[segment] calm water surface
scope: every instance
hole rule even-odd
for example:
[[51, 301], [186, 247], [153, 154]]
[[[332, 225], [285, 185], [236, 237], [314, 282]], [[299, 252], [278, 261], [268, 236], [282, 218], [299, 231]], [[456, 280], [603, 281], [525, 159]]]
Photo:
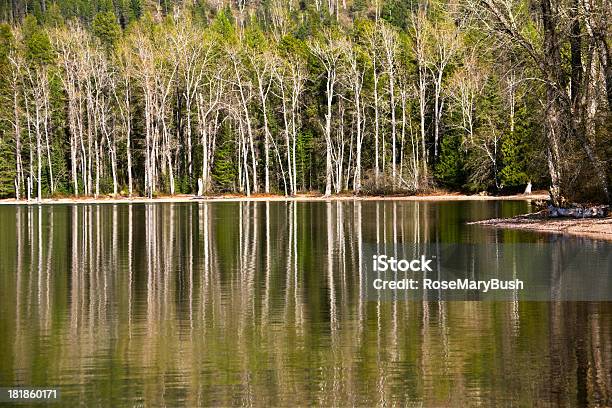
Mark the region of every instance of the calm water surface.
[[[525, 406], [612, 406], [612, 303], [460, 302], [367, 302], [359, 293], [360, 247], [374, 243], [460, 243], [547, 242], [560, 237], [513, 231], [498, 231], [465, 225], [465, 221], [518, 214], [529, 210], [527, 202], [345, 202], [274, 202], [20, 206], [0, 206], [0, 386], [59, 386], [64, 406], [326, 405]], [[594, 241], [564, 237], [592, 245]]]

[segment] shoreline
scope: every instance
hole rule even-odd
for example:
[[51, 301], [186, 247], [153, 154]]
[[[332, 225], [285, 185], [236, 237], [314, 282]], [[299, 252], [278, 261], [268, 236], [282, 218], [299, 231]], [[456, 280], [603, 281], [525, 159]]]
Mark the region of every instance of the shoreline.
[[599, 240], [612, 241], [612, 217], [600, 218], [546, 218], [539, 213], [535, 213], [508, 218], [492, 219], [473, 222], [469, 222], [468, 225], [478, 225], [490, 228], [519, 230], [537, 232], [577, 236]]
[[[243, 195], [231, 194], [201, 197], [185, 194], [170, 196], [163, 196], [151, 199], [144, 197], [113, 197], [107, 196], [95, 198], [87, 197], [45, 198], [40, 201], [30, 200], [0, 199], [0, 205], [69, 205], [140, 204], [208, 202], [212, 203], [227, 202], [316, 202], [342, 201], [394, 201], [439, 202], [472, 201], [540, 201], [549, 199], [548, 193], [539, 191], [529, 195], [521, 194], [503, 196], [471, 195], [452, 193], [427, 194], [415, 195], [357, 196], [346, 194], [327, 196], [311, 194], [299, 194], [293, 197], [288, 196], [265, 194], [256, 194], [248, 197]], [[466, 223], [470, 225], [475, 225], [490, 228], [522, 230], [527, 231], [570, 235], [612, 241], [612, 217], [602, 218], [547, 218], [538, 213], [505, 218], [490, 219]]]
[[238, 202], [257, 201], [284, 202], [351, 201], [424, 201], [428, 202], [443, 201], [500, 201], [547, 200], [549, 196], [545, 193], [536, 193], [528, 195], [522, 194], [503, 196], [469, 195], [447, 193], [449, 194], [434, 194], [395, 196], [390, 195], [384, 196], [370, 196], [334, 195], [327, 197], [321, 195], [301, 194], [294, 196], [270, 195], [261, 194], [249, 196], [235, 195], [225, 195], [198, 197], [186, 194], [182, 195], [166, 196], [151, 199], [144, 197], [100, 197], [96, 198], [88, 197], [44, 198], [39, 203], [36, 199], [30, 200], [0, 199], [0, 205], [42, 205], [65, 204], [117, 204], [170, 203], [207, 202]]

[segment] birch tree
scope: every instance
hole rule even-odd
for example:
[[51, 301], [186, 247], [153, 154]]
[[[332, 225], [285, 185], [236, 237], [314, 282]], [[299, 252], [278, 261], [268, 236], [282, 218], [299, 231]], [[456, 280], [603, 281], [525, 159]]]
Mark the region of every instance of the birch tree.
[[[284, 131], [283, 131], [285, 142], [287, 172], [289, 180], [289, 194], [294, 196], [297, 192], [297, 179], [296, 150], [298, 134], [300, 98], [302, 94], [306, 77], [304, 68], [298, 59], [293, 58], [284, 63], [279, 63], [275, 69], [276, 78], [278, 82], [279, 94], [281, 104], [280, 108], [282, 114]], [[283, 165], [279, 156], [279, 165], [284, 176]]]
[[201, 84], [206, 67], [212, 54], [212, 45], [206, 38], [202, 38], [201, 32], [194, 27], [191, 18], [184, 12], [179, 21], [175, 22], [170, 38], [173, 53], [172, 57], [177, 61], [180, 81], [183, 90], [182, 95], [185, 101], [186, 139], [186, 147], [185, 147], [187, 172], [190, 179], [193, 175], [193, 161], [192, 156], [193, 152], [192, 119], [195, 100]]
[[[379, 163], [380, 149], [380, 145], [379, 141], [380, 135], [380, 118], [379, 93], [380, 75], [379, 68], [381, 65], [381, 58], [379, 55], [379, 35], [378, 30], [380, 26], [376, 18], [377, 24], [372, 24], [367, 26], [366, 34], [368, 41], [368, 51], [371, 57], [372, 63], [373, 95], [374, 121], [374, 164], [375, 184], [377, 188], [379, 185], [380, 167]], [[378, 15], [378, 6], [377, 8], [377, 17]]]
[[[253, 87], [247, 72], [244, 69], [242, 62], [241, 48], [230, 46], [227, 51], [227, 54], [232, 66], [234, 76], [233, 81], [241, 108], [243, 117], [240, 122], [242, 130], [242, 123], [246, 129], [246, 135], [248, 144], [246, 147], [250, 153], [252, 172], [252, 188], [254, 193], [258, 192], [257, 164], [255, 148], [253, 125], [249, 108], [250, 102], [253, 96]], [[247, 189], [248, 195], [250, 195], [250, 189]], [[246, 165], [244, 170], [247, 171]]]
[[[542, 0], [535, 3], [539, 9], [537, 38], [542, 44], [538, 48], [527, 34], [526, 27], [531, 26], [532, 16], [516, 0], [485, 0], [468, 2], [469, 10], [482, 26], [501, 40], [507, 40], [527, 54], [538, 71], [538, 78], [544, 82], [546, 87], [545, 122], [544, 132], [548, 145], [547, 160], [551, 183], [550, 194], [554, 206], [561, 206], [564, 201], [563, 195], [568, 179], [562, 155], [562, 146], [563, 140], [577, 139], [591, 165], [606, 199], [610, 201], [607, 172], [595, 148], [585, 135], [582, 121], [586, 99], [573, 99], [572, 95], [584, 95], [585, 89], [580, 29], [580, 25], [572, 24], [571, 20], [577, 21], [577, 2], [568, 8], [550, 0]], [[561, 53], [564, 44], [569, 45], [570, 53], [570, 73], [566, 72]], [[565, 32], [561, 31], [561, 27], [573, 27]], [[570, 87], [565, 86], [569, 81]]]
[[[419, 122], [421, 155], [423, 164], [422, 171], [423, 181], [426, 182], [428, 174], [428, 156], [426, 146], [426, 123], [427, 93], [430, 78], [428, 74], [426, 58], [426, 27], [427, 23], [426, 18], [426, 11], [422, 8], [418, 8], [420, 9], [412, 14], [412, 31], [413, 51], [415, 58], [415, 62], [417, 66], [418, 76], [416, 87], [419, 106]], [[420, 183], [417, 188], [421, 187]]]
[[114, 97], [119, 114], [125, 139], [126, 155], [126, 167], [128, 187], [128, 196], [132, 198], [134, 188], [133, 173], [132, 150], [132, 122], [133, 116], [131, 82], [134, 75], [132, 71], [132, 57], [129, 49], [122, 44], [117, 52], [115, 60], [117, 67], [115, 79], [112, 83], [112, 93]]
[[396, 72], [396, 56], [398, 49], [397, 40], [398, 42], [397, 33], [385, 24], [381, 24], [380, 31], [385, 58], [385, 70], [388, 77], [389, 105], [391, 120], [392, 169], [392, 180], [393, 188], [397, 187], [397, 175], [396, 168], [397, 154], [396, 147], [397, 143], [396, 136], [396, 97], [395, 92]]
[[331, 31], [327, 30], [322, 35], [321, 39], [309, 43], [309, 48], [311, 52], [321, 64], [326, 85], [325, 89], [326, 101], [326, 105], [325, 122], [323, 128], [326, 145], [325, 197], [331, 196], [333, 170], [332, 165], [332, 107], [338, 81], [338, 76], [342, 58], [345, 49], [345, 45], [341, 39], [337, 38], [337, 35]]
[[84, 42], [87, 35], [78, 24], [70, 25], [68, 30], [57, 30], [54, 36], [55, 46], [58, 51], [58, 55], [61, 72], [60, 76], [64, 90], [67, 97], [67, 109], [70, 149], [71, 175], [72, 175], [73, 193], [77, 196], [79, 195], [78, 172], [79, 138], [82, 134], [80, 125], [81, 121], [81, 105], [82, 107], [81, 94], [79, 91], [79, 69], [77, 65], [79, 60], [78, 54], [80, 46]]
[[428, 54], [428, 67], [431, 72], [434, 88], [434, 157], [437, 158], [439, 153], [440, 135], [440, 130], [442, 119], [442, 115], [444, 108], [444, 98], [443, 81], [448, 67], [458, 50], [459, 45], [458, 34], [458, 29], [453, 25], [456, 23], [442, 20], [433, 25], [425, 26], [430, 28], [433, 44]]
[[[474, 133], [476, 106], [476, 101], [482, 90], [486, 77], [486, 72], [485, 68], [479, 65], [477, 59], [474, 54], [477, 52], [474, 48], [465, 58], [462, 68], [456, 71], [450, 81], [448, 93], [456, 104], [459, 106], [461, 114], [461, 127], [468, 136], [468, 141], [472, 142], [474, 137]], [[512, 81], [507, 88], [511, 92], [510, 101], [510, 131], [513, 132], [514, 122], [513, 114], [514, 110], [514, 105], [513, 88], [517, 85]]]
[[155, 78], [156, 74], [154, 60], [153, 50], [149, 40], [141, 32], [136, 34], [133, 40], [133, 51], [135, 55], [135, 62], [137, 65], [137, 78], [141, 89], [143, 93], [144, 104], [145, 136], [144, 185], [145, 195], [152, 199], [156, 186], [156, 160], [157, 142], [154, 129], [155, 101]]
[[[46, 144], [47, 150], [48, 167], [50, 187], [50, 192], [54, 193], [52, 165], [50, 157], [49, 138], [49, 76], [48, 69], [43, 62], [34, 60], [26, 64], [25, 73], [27, 79], [28, 89], [26, 96], [30, 98], [33, 103], [33, 110], [26, 113], [28, 116], [28, 126], [32, 128], [35, 136], [36, 175], [37, 189], [37, 201], [41, 202], [42, 196], [42, 170], [44, 158], [43, 155], [44, 144]], [[32, 162], [32, 154], [30, 154], [30, 162]]]
[[[201, 90], [196, 96], [198, 127], [202, 152], [202, 167], [201, 174], [204, 192], [209, 192], [211, 187], [210, 176], [215, 150], [216, 133], [219, 125], [220, 103], [222, 95], [224, 91], [224, 82], [210, 71], [208, 71]], [[219, 66], [211, 68], [213, 69]]]
[[362, 149], [366, 125], [365, 102], [364, 104], [363, 88], [367, 67], [367, 60], [361, 47], [356, 45], [347, 49], [346, 58], [349, 67], [348, 84], [352, 91], [355, 121], [355, 165], [353, 181], [353, 190], [356, 194], [360, 192], [362, 183]]
[[270, 91], [273, 83], [273, 74], [277, 61], [276, 56], [269, 52], [256, 49], [250, 50], [248, 58], [252, 67], [260, 105], [262, 110], [264, 142], [264, 191], [266, 194], [270, 192], [270, 145], [272, 140], [272, 136], [269, 128], [268, 109]]
[[16, 200], [20, 199], [24, 181], [21, 134], [22, 132], [21, 122], [22, 118], [21, 103], [23, 92], [20, 79], [23, 74], [24, 60], [14, 47], [10, 52], [8, 59], [11, 65], [10, 74], [10, 85], [12, 96], [12, 101], [13, 115], [12, 122], [15, 144], [15, 170], [16, 172], [15, 187]]

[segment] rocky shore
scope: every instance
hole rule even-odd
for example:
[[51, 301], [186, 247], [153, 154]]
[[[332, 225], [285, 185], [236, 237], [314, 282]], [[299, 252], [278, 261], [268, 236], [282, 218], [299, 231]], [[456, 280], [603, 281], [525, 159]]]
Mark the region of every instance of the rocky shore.
[[595, 239], [612, 241], [612, 217], [598, 218], [550, 218], [546, 210], [537, 213], [522, 215], [510, 218], [494, 219], [487, 220], [469, 223], [471, 225], [479, 225], [488, 227], [513, 229], [582, 236]]

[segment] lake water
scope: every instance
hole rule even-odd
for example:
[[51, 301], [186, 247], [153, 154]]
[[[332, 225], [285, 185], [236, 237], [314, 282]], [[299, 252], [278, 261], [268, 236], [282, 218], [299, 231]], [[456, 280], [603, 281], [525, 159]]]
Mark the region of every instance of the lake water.
[[[359, 258], [364, 243], [546, 243], [559, 237], [518, 231], [500, 231], [465, 225], [466, 221], [519, 214], [530, 210], [528, 202], [475, 202], [341, 201], [333, 202], [256, 202], [18, 206], [0, 206], [0, 386], [56, 386], [61, 390], [61, 404], [68, 406], [211, 406], [379, 405], [438, 406], [612, 406], [612, 302], [513, 302], [369, 301], [360, 295]], [[565, 237], [585, 245], [596, 245], [595, 241]]]

